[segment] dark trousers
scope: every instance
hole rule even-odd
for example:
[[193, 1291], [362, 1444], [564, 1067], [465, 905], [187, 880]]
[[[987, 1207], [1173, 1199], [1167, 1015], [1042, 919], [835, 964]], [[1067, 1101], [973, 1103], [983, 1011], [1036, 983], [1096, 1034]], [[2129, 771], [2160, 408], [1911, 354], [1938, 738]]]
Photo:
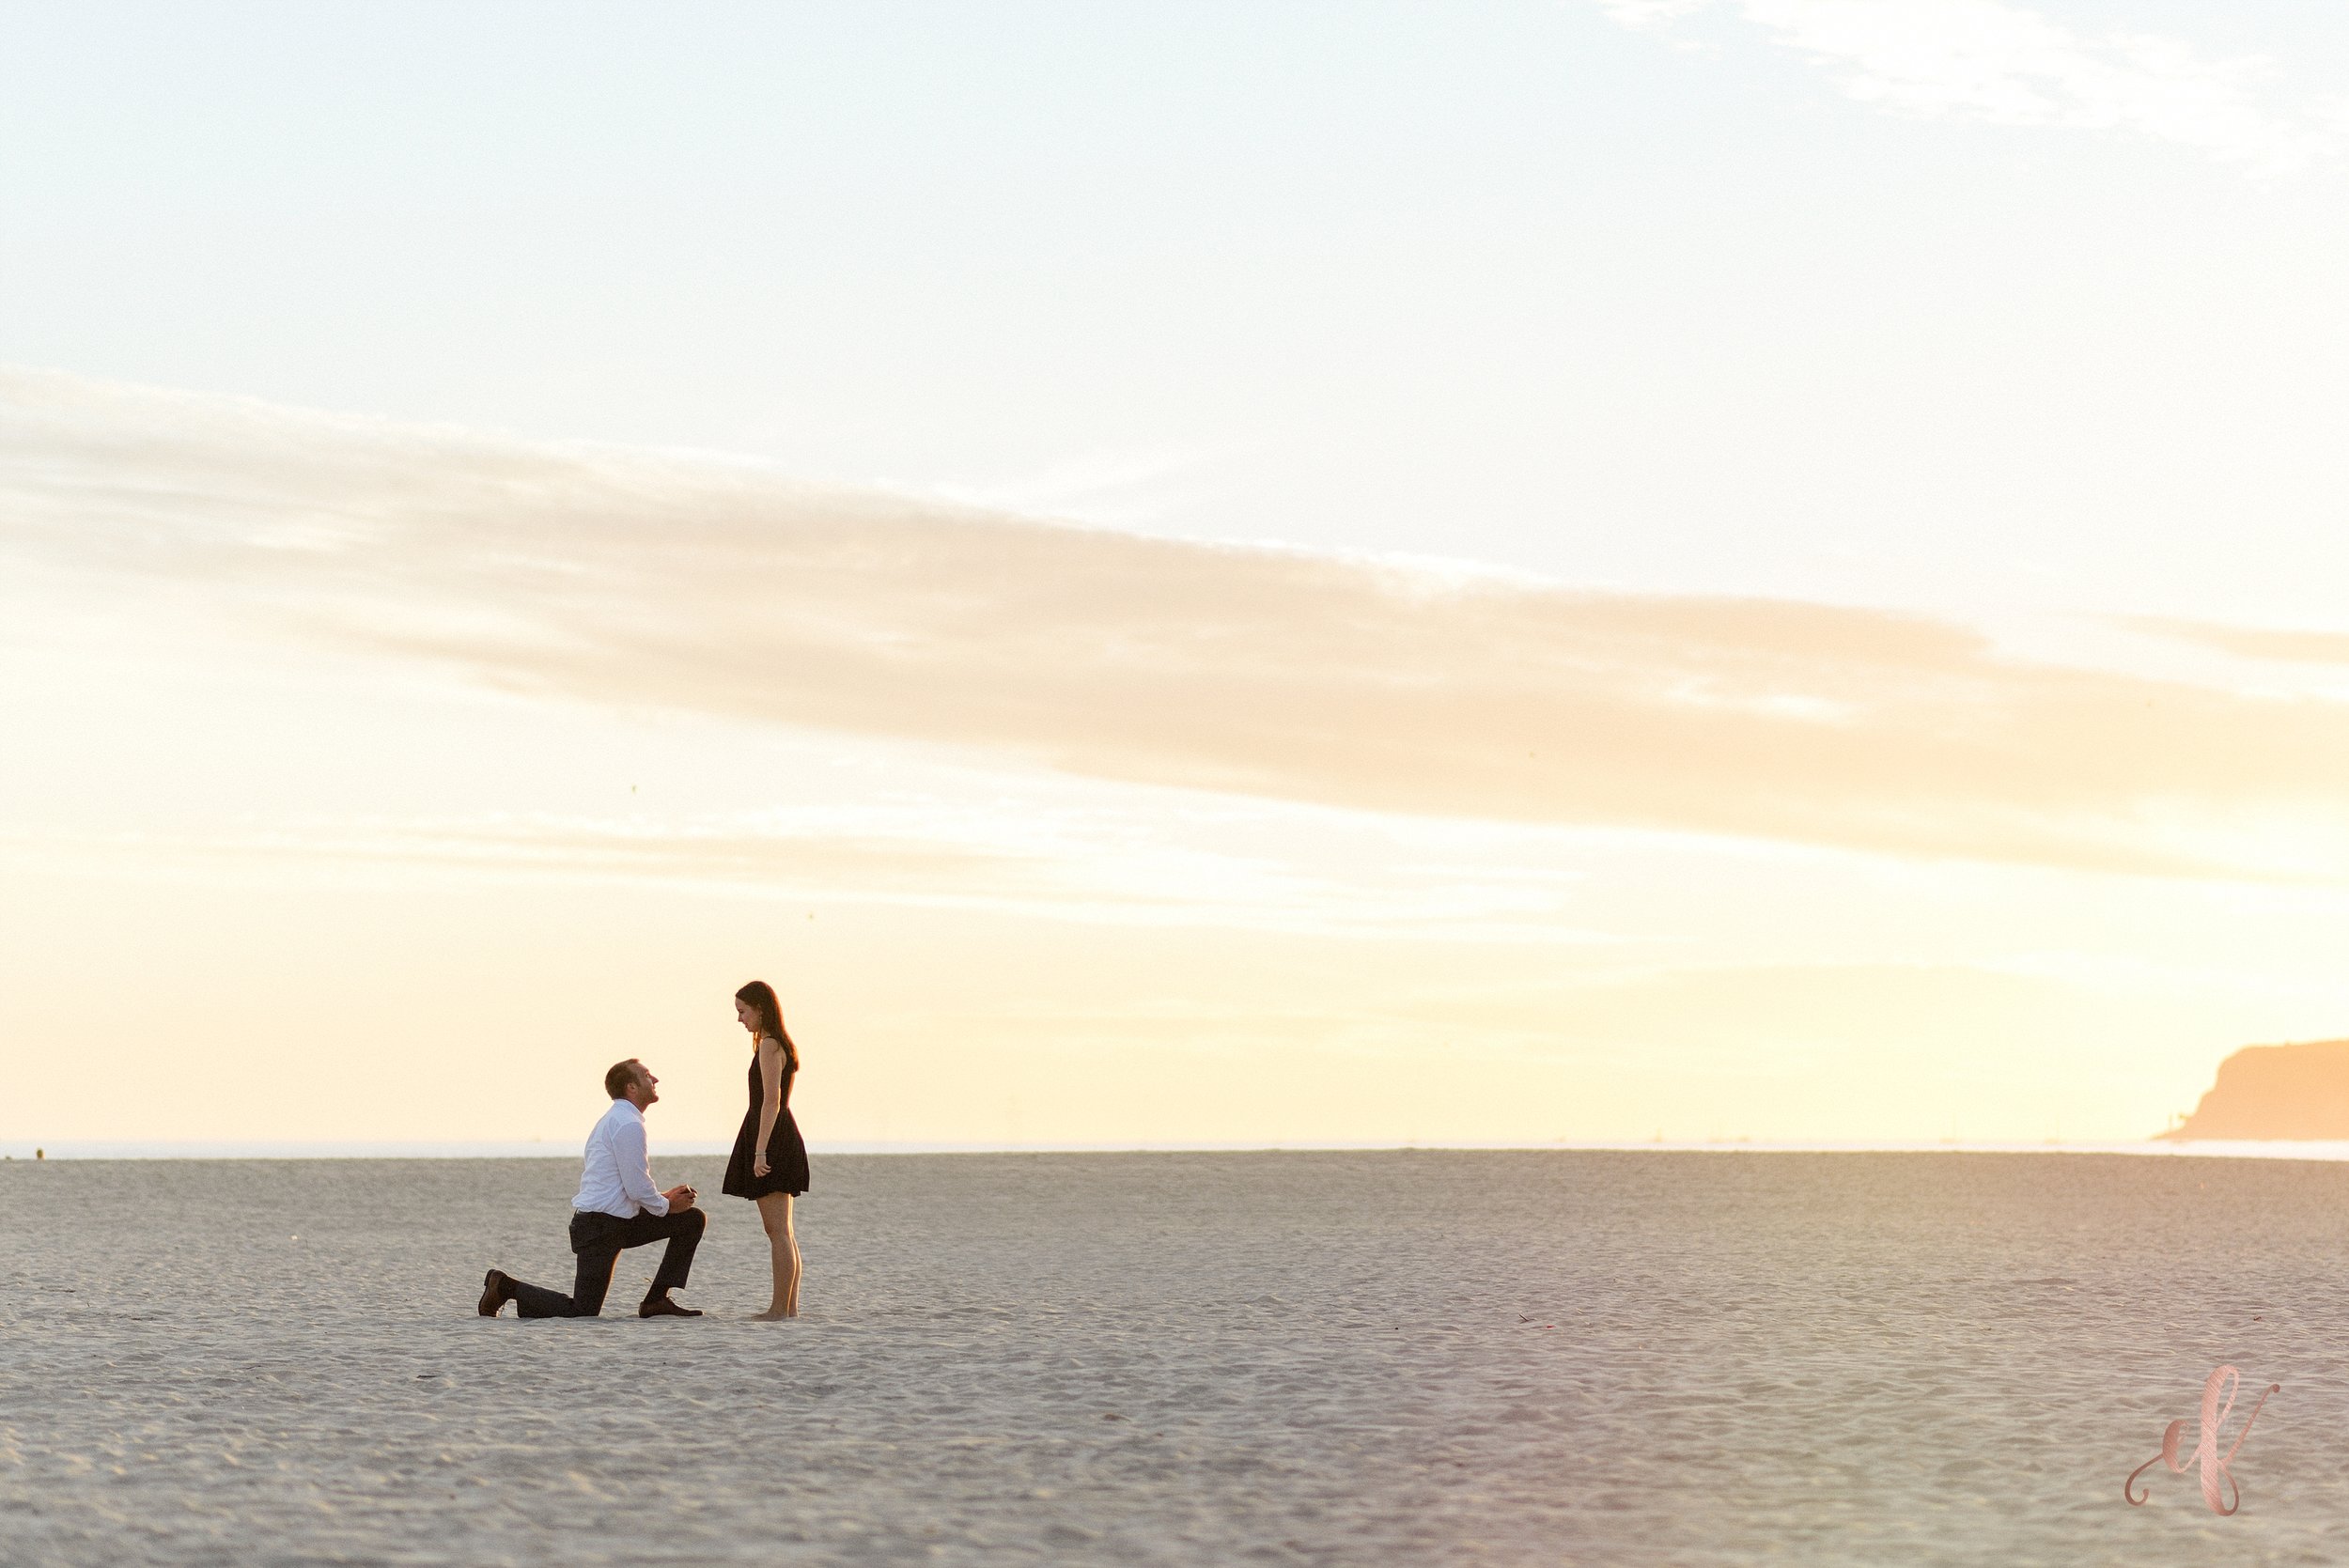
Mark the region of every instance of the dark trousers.
[[521, 1317], [592, 1317], [599, 1315], [620, 1251], [664, 1239], [668, 1244], [646, 1296], [647, 1303], [686, 1285], [694, 1253], [707, 1223], [705, 1212], [697, 1207], [662, 1216], [642, 1213], [628, 1219], [601, 1213], [574, 1213], [570, 1224], [570, 1246], [577, 1256], [574, 1290], [570, 1296], [514, 1280], [511, 1292]]

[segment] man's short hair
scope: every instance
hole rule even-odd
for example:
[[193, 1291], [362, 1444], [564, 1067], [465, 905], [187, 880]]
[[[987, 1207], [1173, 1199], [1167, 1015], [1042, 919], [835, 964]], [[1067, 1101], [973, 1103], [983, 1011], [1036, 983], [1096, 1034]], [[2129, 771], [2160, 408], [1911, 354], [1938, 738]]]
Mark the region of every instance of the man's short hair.
[[642, 1069], [641, 1063], [636, 1059], [629, 1059], [614, 1064], [608, 1069], [603, 1081], [610, 1098], [616, 1101], [625, 1097], [630, 1087], [637, 1082]]

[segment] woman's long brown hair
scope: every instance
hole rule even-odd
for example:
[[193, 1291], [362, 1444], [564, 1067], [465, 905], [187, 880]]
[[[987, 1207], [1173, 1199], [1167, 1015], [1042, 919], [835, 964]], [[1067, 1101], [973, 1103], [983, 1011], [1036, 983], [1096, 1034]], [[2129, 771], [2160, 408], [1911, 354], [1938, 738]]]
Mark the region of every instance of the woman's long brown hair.
[[792, 1067], [796, 1070], [800, 1064], [795, 1044], [784, 1027], [778, 999], [772, 987], [762, 980], [754, 980], [741, 986], [736, 994], [736, 1001], [751, 1003], [758, 1013], [762, 1033], [775, 1039], [783, 1048]]

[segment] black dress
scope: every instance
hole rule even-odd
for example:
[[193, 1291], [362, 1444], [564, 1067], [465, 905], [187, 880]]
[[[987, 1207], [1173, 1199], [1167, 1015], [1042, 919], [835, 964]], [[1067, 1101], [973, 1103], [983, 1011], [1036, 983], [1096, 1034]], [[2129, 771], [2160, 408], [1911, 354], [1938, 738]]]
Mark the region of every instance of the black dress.
[[780, 1106], [767, 1145], [769, 1171], [763, 1177], [752, 1174], [757, 1127], [763, 1105], [763, 1081], [755, 1049], [749, 1069], [749, 1108], [737, 1138], [722, 1186], [723, 1193], [753, 1200], [770, 1193], [802, 1194], [809, 1188], [808, 1163], [804, 1143], [789, 1109], [790, 1093], [797, 1067], [796, 1052], [787, 1042], [784, 1043], [780, 1084]]

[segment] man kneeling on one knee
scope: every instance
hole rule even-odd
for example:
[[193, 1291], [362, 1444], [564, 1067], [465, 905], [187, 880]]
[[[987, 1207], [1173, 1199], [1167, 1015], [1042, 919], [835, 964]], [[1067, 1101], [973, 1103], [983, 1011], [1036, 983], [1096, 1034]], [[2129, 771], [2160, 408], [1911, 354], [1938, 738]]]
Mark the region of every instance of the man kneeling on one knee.
[[706, 1225], [706, 1214], [694, 1206], [697, 1194], [689, 1185], [658, 1191], [650, 1175], [644, 1111], [658, 1100], [657, 1078], [632, 1058], [611, 1067], [604, 1083], [614, 1104], [588, 1135], [581, 1188], [572, 1204], [568, 1239], [577, 1258], [574, 1289], [570, 1296], [520, 1281], [493, 1268], [488, 1272], [478, 1308], [481, 1316], [497, 1316], [506, 1301], [515, 1301], [521, 1318], [599, 1316], [621, 1250], [665, 1239], [666, 1250], [638, 1315], [702, 1315], [671, 1300], [668, 1292], [686, 1286], [693, 1255]]

